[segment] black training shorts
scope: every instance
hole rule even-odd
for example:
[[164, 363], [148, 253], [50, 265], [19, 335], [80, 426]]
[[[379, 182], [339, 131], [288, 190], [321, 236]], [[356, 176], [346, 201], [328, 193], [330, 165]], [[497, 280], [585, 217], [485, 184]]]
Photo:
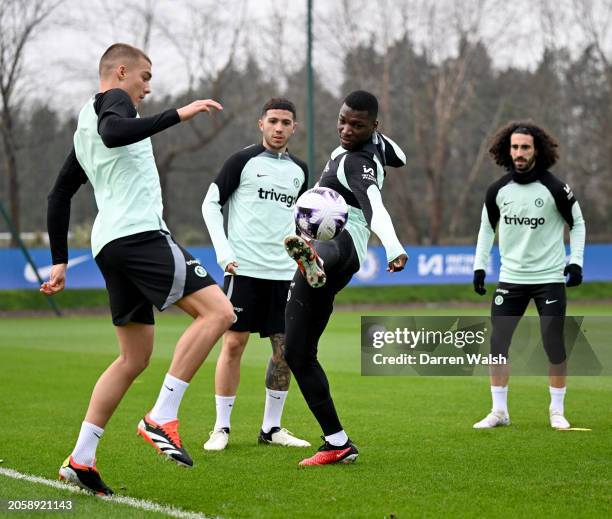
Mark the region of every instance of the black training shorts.
[[491, 307], [491, 314], [493, 330], [491, 338], [491, 354], [507, 357], [513, 334], [530, 301], [534, 299], [540, 318], [540, 323], [543, 345], [551, 364], [560, 364], [566, 360], [566, 354], [564, 342], [564, 322], [566, 311], [565, 283], [527, 284], [518, 284], [499, 282], [495, 292]]
[[241, 275], [226, 275], [224, 281], [224, 291], [233, 305], [237, 320], [229, 329], [233, 331], [247, 332], [259, 332], [261, 338], [268, 337], [273, 334], [285, 332], [285, 308], [290, 281], [260, 279]]
[[183, 297], [215, 283], [204, 267], [187, 251], [175, 242], [169, 233], [161, 231], [147, 231], [114, 240], [105, 245], [95, 258], [105, 280], [108, 291], [113, 323], [118, 327], [131, 322], [154, 324], [153, 306], [162, 311]]

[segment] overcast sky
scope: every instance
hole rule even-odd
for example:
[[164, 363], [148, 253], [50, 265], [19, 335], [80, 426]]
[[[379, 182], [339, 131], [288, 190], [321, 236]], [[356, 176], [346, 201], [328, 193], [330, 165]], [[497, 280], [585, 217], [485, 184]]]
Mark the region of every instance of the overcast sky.
[[[241, 28], [241, 40], [271, 74], [280, 68], [292, 70], [300, 66], [306, 54], [305, 0], [278, 1], [266, 0], [227, 0], [223, 2], [200, 0], [147, 0], [131, 1], [109, 0], [65, 0], [48, 21], [47, 30], [39, 35], [28, 50], [26, 63], [33, 95], [55, 106], [77, 109], [89, 95], [97, 90], [97, 63], [102, 52], [116, 40], [141, 46], [143, 39], [143, 13], [150, 6], [155, 18], [147, 51], [154, 62], [153, 94], [157, 96], [182, 91], [188, 84], [189, 70], [199, 58], [196, 40], [205, 47], [205, 64], [212, 69], [225, 59], [238, 21]], [[454, 48], [448, 26], [460, 19], [469, 24], [478, 7], [496, 5], [478, 25], [477, 30], [489, 47], [496, 66], [534, 67], [545, 45], [568, 46], [578, 52], [584, 44], [584, 37], [576, 28], [576, 2], [594, 6], [593, 27], [601, 33], [606, 51], [612, 49], [610, 23], [611, 0], [516, 0], [509, 2], [494, 0], [436, 0], [436, 22], [430, 24], [432, 0], [380, 0], [373, 2], [358, 0], [313, 0], [315, 13], [314, 65], [331, 90], [337, 92], [342, 81], [340, 61], [344, 48], [357, 39], [368, 40], [374, 36], [380, 44], [386, 35], [391, 40], [407, 28], [417, 42], [434, 48], [441, 58]], [[352, 31], [346, 32], [347, 23], [352, 24]], [[183, 57], [177, 47], [183, 48]]]

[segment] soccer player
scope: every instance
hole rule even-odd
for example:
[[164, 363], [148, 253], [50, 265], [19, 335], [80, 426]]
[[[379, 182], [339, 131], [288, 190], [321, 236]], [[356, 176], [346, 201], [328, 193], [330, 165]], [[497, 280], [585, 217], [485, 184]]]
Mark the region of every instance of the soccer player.
[[345, 230], [332, 240], [310, 242], [297, 235], [286, 236], [285, 243], [288, 254], [297, 262], [299, 269], [292, 282], [286, 309], [286, 359], [310, 409], [323, 430], [324, 443], [312, 457], [302, 460], [300, 466], [354, 462], [358, 455], [358, 450], [349, 438], [339, 420], [331, 395], [327, 378], [317, 358], [318, 343], [332, 312], [335, 295], [345, 286], [359, 269], [366, 256], [370, 228], [378, 236], [386, 250], [389, 273], [403, 270], [408, 257], [396, 235], [392, 221], [382, 201], [381, 190], [386, 172], [384, 166], [399, 167], [405, 165], [405, 155], [394, 142], [377, 131], [378, 102], [375, 96], [365, 91], [354, 91], [346, 97], [339, 112], [337, 127], [341, 145], [333, 151], [319, 181], [319, 186], [334, 189], [343, 196], [349, 207], [349, 215]]
[[[569, 428], [570, 424], [564, 415], [564, 398], [566, 391], [566, 355], [563, 331], [566, 303], [565, 286], [572, 287], [581, 284], [585, 233], [585, 225], [579, 205], [569, 185], [562, 182], [548, 170], [558, 161], [558, 144], [545, 130], [529, 121], [512, 121], [497, 131], [489, 151], [496, 164], [506, 169], [506, 174], [492, 184], [487, 190], [478, 237], [474, 267], [474, 290], [481, 295], [485, 294], [485, 271], [495, 234], [498, 229], [501, 266], [499, 281], [491, 307], [492, 324], [491, 353], [507, 359], [513, 333], [530, 300], [534, 300], [539, 314], [543, 344], [549, 360], [550, 424], [555, 429]], [[492, 367], [491, 376], [492, 411], [482, 420], [474, 424], [474, 428], [483, 429], [510, 424], [507, 402], [509, 374], [509, 364]], [[564, 242], [564, 225], [569, 225], [571, 254], [567, 266]]]
[[[224, 335], [221, 353], [217, 362], [215, 381], [216, 421], [209, 439], [204, 445], [205, 450], [223, 450], [228, 444], [230, 429], [230, 419], [240, 378], [240, 362], [251, 332], [259, 332], [261, 338], [269, 336], [272, 348], [265, 379], [266, 391], [263, 421], [259, 436], [259, 443], [301, 447], [309, 447], [310, 443], [296, 437], [281, 425], [281, 417], [290, 382], [290, 371], [284, 358], [285, 340], [285, 307], [290, 282], [296, 270], [295, 263], [284, 253], [283, 238], [295, 230], [293, 207], [297, 199], [307, 188], [308, 171], [304, 162], [288, 152], [287, 145], [296, 128], [296, 111], [293, 103], [284, 98], [271, 98], [263, 107], [259, 125], [263, 143], [249, 146], [229, 157], [207, 192], [202, 208], [203, 216], [213, 243], [219, 265], [225, 272], [224, 290], [233, 305], [238, 319]], [[228, 206], [228, 236], [225, 235], [221, 210], [224, 205]]]
[[42, 284], [41, 291], [51, 296], [64, 289], [68, 257], [67, 240], [71, 199], [81, 185], [89, 180], [93, 187], [98, 209], [91, 236], [93, 254], [105, 280], [120, 351], [119, 356], [97, 380], [74, 450], [59, 470], [60, 478], [99, 495], [109, 495], [113, 492], [102, 480], [96, 466], [96, 448], [106, 425], [120, 401], [134, 380], [148, 364], [153, 347], [154, 331], [153, 305], [162, 311], [174, 303], [194, 319], [178, 341], [172, 361], [155, 405], [137, 426], [137, 432], [159, 452], [180, 465], [192, 467], [192, 460], [182, 445], [178, 431], [178, 408], [190, 381], [214, 344], [235, 318], [232, 305], [201, 264], [173, 240], [163, 220], [161, 191], [150, 138], [154, 134], [204, 112], [222, 109], [214, 100], [199, 100], [178, 109], [170, 109], [154, 116], [140, 118], [135, 107], [150, 93], [151, 61], [140, 49], [120, 43], [107, 48], [99, 63], [100, 91], [86, 103], [80, 112], [73, 145], [48, 199], [48, 227], [53, 263], [49, 281]]

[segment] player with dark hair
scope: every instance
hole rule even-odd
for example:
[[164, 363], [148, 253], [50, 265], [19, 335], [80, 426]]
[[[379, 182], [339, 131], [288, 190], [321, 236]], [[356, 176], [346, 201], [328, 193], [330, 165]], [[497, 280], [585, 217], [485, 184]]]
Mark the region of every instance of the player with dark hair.
[[[296, 437], [281, 425], [281, 417], [290, 382], [290, 371], [284, 358], [285, 340], [285, 306], [290, 282], [295, 272], [295, 264], [284, 253], [282, 239], [294, 229], [293, 208], [297, 199], [307, 188], [308, 173], [306, 164], [288, 151], [287, 145], [296, 128], [296, 110], [292, 102], [283, 98], [272, 98], [264, 104], [259, 124], [263, 143], [249, 146], [229, 157], [209, 189], [202, 206], [202, 213], [214, 246], [218, 262], [225, 273], [224, 290], [234, 307], [238, 319], [224, 335], [221, 353], [217, 361], [215, 381], [216, 422], [203, 449], [213, 451], [224, 450], [229, 441], [231, 413], [233, 409], [240, 378], [240, 362], [251, 332], [259, 332], [260, 337], [270, 337], [272, 352], [266, 374], [266, 395], [263, 421], [259, 437], [259, 443], [301, 447], [309, 447], [310, 443]], [[228, 235], [224, 233], [222, 206], [228, 206]]]
[[378, 102], [375, 96], [366, 91], [354, 91], [346, 97], [340, 110], [337, 123], [341, 145], [333, 151], [319, 181], [319, 186], [333, 189], [342, 195], [349, 207], [349, 215], [345, 230], [332, 240], [311, 242], [294, 234], [285, 238], [287, 253], [298, 263], [300, 270], [293, 279], [286, 309], [286, 359], [311, 410], [323, 430], [324, 443], [314, 455], [300, 462], [301, 466], [347, 463], [357, 460], [358, 452], [341, 425], [330, 392], [327, 378], [317, 358], [318, 343], [332, 312], [335, 295], [347, 285], [366, 257], [370, 229], [378, 236], [386, 250], [389, 272], [398, 272], [403, 269], [408, 258], [396, 235], [392, 221], [382, 201], [381, 190], [385, 176], [385, 166], [398, 167], [405, 165], [405, 155], [393, 141], [377, 131]]
[[178, 408], [189, 383], [217, 340], [235, 318], [231, 304], [201, 264], [173, 240], [163, 219], [161, 190], [150, 138], [154, 134], [204, 112], [222, 109], [214, 100], [199, 100], [178, 109], [170, 109], [150, 117], [139, 118], [135, 107], [150, 93], [151, 61], [141, 50], [126, 44], [115, 44], [106, 51], [100, 61], [100, 90], [85, 105], [80, 112], [73, 146], [49, 195], [47, 220], [53, 264], [50, 279], [41, 286], [41, 291], [51, 296], [64, 289], [68, 259], [67, 236], [69, 224], [71, 199], [82, 184], [91, 181], [98, 209], [91, 236], [93, 255], [104, 277], [109, 295], [112, 317], [119, 343], [120, 355], [97, 380], [75, 448], [60, 469], [60, 478], [99, 495], [111, 495], [112, 491], [102, 480], [96, 467], [96, 450], [107, 423], [127, 390], [149, 362], [154, 343], [154, 306], [161, 311], [175, 304], [192, 317], [193, 321], [178, 341], [170, 367], [153, 408], [138, 424], [137, 432], [161, 454], [183, 466], [192, 466], [192, 460], [182, 445], [178, 431]]
[[[502, 267], [491, 308], [492, 319], [491, 354], [507, 359], [512, 336], [531, 299], [535, 302], [540, 318], [543, 345], [549, 360], [550, 424], [555, 429], [569, 428], [570, 424], [564, 416], [564, 398], [566, 391], [566, 355], [563, 330], [566, 307], [565, 286], [572, 287], [581, 284], [585, 233], [585, 225], [579, 205], [570, 187], [548, 171], [558, 160], [558, 144], [546, 131], [529, 121], [511, 121], [496, 133], [489, 151], [495, 163], [505, 168], [508, 172], [488, 188], [483, 209], [474, 265], [474, 290], [481, 295], [486, 294], [485, 284], [486, 268], [497, 229]], [[481, 429], [510, 424], [507, 402], [509, 367], [507, 363], [491, 367], [492, 411], [482, 420], [474, 424], [474, 428]], [[564, 242], [564, 228], [566, 223], [570, 229], [570, 258], [567, 266]], [[570, 276], [565, 284], [565, 275]]]

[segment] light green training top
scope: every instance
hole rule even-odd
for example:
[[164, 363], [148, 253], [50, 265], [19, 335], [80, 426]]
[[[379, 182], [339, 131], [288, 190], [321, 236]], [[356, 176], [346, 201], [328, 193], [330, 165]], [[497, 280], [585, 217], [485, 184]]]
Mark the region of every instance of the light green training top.
[[74, 145], [76, 156], [93, 187], [98, 211], [92, 230], [91, 237], [92, 252], [95, 257], [106, 244], [116, 239], [145, 231], [158, 230], [168, 231], [162, 216], [163, 209], [160, 182], [153, 154], [151, 139], [147, 138], [133, 144], [114, 148], [107, 148], [98, 133], [98, 117], [94, 108], [95, 99], [92, 97], [79, 112], [77, 129], [74, 135]]
[[[202, 214], [214, 246], [219, 266], [224, 270], [230, 262], [238, 262], [237, 274], [266, 280], [292, 280], [297, 264], [285, 253], [283, 240], [286, 235], [295, 233], [294, 208], [297, 199], [307, 188], [307, 165], [289, 152], [275, 153], [267, 149], [261, 144], [256, 144], [239, 151], [228, 158], [214, 181], [210, 186], [202, 205]], [[223, 215], [221, 211], [224, 206], [228, 212], [228, 232], [225, 236]]]
[[569, 186], [563, 183], [548, 171], [544, 171], [531, 183], [518, 183], [514, 182], [510, 172], [489, 187], [484, 205], [475, 258], [474, 270], [486, 269], [496, 230], [499, 236], [501, 263], [499, 281], [520, 284], [564, 283], [565, 279], [563, 273], [566, 262], [564, 239], [564, 228], [566, 223], [570, 228], [570, 255], [569, 262], [582, 266], [585, 240], [585, 225], [580, 208]]

